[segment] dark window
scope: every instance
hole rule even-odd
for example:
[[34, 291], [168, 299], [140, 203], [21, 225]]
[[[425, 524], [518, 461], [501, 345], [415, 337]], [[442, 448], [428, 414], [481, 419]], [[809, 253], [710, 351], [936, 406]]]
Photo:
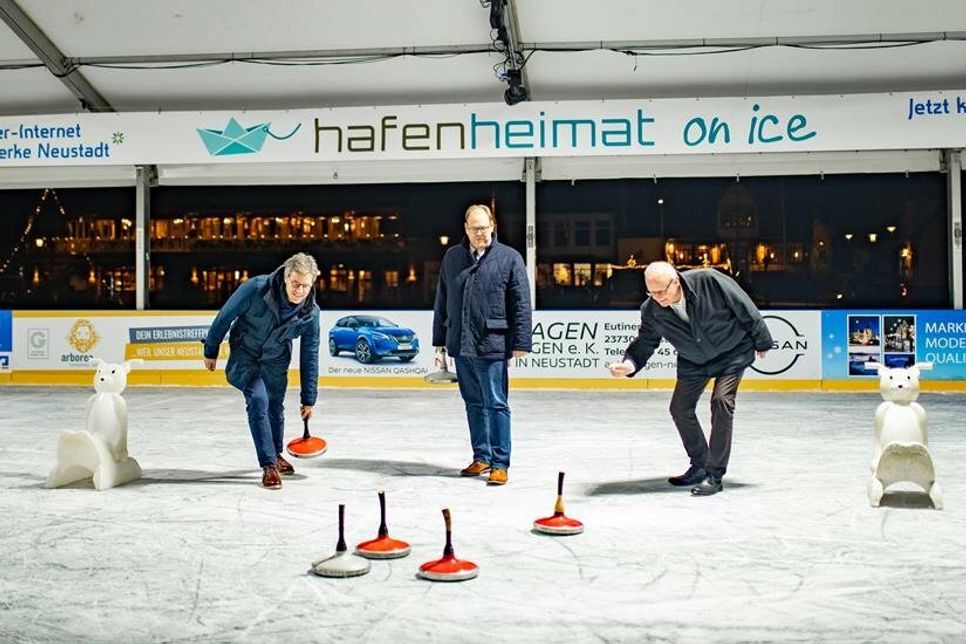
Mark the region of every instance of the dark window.
[[[39, 309], [60, 309], [83, 308], [91, 309], [134, 308], [136, 298], [134, 221], [135, 217], [135, 192], [133, 188], [117, 189], [43, 189], [3, 191], [3, 213], [0, 223], [0, 308]], [[163, 285], [164, 271], [153, 270], [148, 277], [153, 286]]]
[[[644, 299], [643, 270], [650, 261], [665, 259], [682, 269], [711, 266], [735, 277], [759, 305], [775, 308], [946, 307], [950, 303], [947, 278], [948, 244], [945, 177], [937, 173], [778, 177], [673, 179], [663, 180], [546, 181], [537, 185], [538, 226], [553, 225], [557, 230], [572, 226], [575, 233], [574, 244], [538, 248], [538, 273], [554, 278], [539, 280], [537, 304], [541, 308], [634, 308]], [[583, 244], [584, 223], [594, 218], [594, 247]], [[592, 279], [586, 279], [589, 262]]]

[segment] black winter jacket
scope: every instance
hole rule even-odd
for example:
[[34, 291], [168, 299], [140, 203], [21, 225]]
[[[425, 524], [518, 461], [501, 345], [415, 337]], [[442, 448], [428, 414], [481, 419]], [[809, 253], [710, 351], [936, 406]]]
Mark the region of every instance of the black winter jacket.
[[749, 297], [733, 279], [713, 269], [697, 269], [678, 274], [685, 297], [689, 322], [685, 322], [669, 307], [663, 307], [650, 297], [641, 305], [641, 323], [638, 336], [628, 347], [624, 356], [635, 364], [634, 375], [644, 367], [663, 337], [677, 350], [677, 376], [696, 377], [713, 377], [737, 373], [753, 363], [756, 351], [766, 351], [772, 348], [773, 340], [761, 315]]
[[435, 300], [432, 345], [445, 347], [451, 357], [471, 357], [487, 359], [508, 359], [514, 350], [530, 351], [532, 346], [532, 321], [529, 282], [523, 259], [516, 250], [498, 242], [495, 233], [491, 245], [478, 263], [474, 263], [468, 241], [465, 237], [460, 244], [449, 248], [443, 258]]

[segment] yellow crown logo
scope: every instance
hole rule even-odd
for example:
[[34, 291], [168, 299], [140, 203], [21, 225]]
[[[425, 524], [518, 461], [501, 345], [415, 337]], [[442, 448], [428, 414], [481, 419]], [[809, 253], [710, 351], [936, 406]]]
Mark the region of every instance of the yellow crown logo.
[[87, 353], [99, 342], [100, 337], [90, 320], [84, 319], [79, 319], [72, 325], [67, 339], [70, 345], [76, 350], [81, 353]]

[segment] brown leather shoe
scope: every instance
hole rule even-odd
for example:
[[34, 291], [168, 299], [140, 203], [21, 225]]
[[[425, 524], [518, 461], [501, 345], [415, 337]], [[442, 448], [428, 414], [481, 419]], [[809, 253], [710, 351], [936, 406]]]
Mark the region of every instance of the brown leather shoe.
[[276, 459], [276, 466], [280, 475], [293, 475], [295, 472], [294, 468], [280, 453]]
[[479, 461], [473, 461], [469, 466], [460, 471], [460, 476], [467, 477], [473, 477], [478, 476], [489, 470], [490, 470], [490, 465]]
[[490, 472], [487, 484], [490, 485], [505, 485], [508, 481], [508, 473], [507, 469], [497, 468], [493, 468]]
[[261, 484], [265, 489], [280, 489], [282, 486], [282, 482], [277, 467], [273, 465], [263, 466], [263, 474]]

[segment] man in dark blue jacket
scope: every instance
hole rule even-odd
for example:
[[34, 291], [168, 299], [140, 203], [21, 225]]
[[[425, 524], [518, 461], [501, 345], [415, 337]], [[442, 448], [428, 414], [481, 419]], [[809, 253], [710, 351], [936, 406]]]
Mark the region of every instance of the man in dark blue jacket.
[[488, 485], [507, 484], [511, 444], [507, 362], [511, 357], [520, 358], [531, 350], [532, 330], [529, 281], [523, 259], [517, 251], [497, 241], [494, 216], [486, 205], [471, 205], [464, 216], [466, 236], [459, 245], [449, 248], [443, 258], [435, 301], [433, 327], [433, 344], [437, 350], [437, 363], [443, 348], [455, 358], [459, 389], [465, 404], [473, 453], [472, 463], [460, 472], [462, 476], [478, 476], [489, 470]]
[[293, 339], [300, 338], [301, 418], [310, 419], [317, 397], [320, 324], [314, 286], [320, 272], [313, 257], [299, 252], [269, 275], [262, 275], [248, 280], [238, 287], [215, 317], [204, 343], [204, 365], [209, 370], [215, 370], [221, 342], [230, 329], [229, 343], [230, 351], [226, 371], [227, 381], [244, 393], [249, 425], [259, 463], [263, 469], [262, 486], [271, 489], [282, 488], [280, 474], [294, 474], [294, 467], [282, 457], [284, 434], [284, 400], [287, 389]]
[[[745, 369], [772, 347], [772, 337], [759, 311], [734, 280], [712, 269], [702, 269], [679, 273], [668, 262], [652, 262], [645, 271], [645, 282], [649, 297], [642, 305], [639, 335], [626, 349], [623, 362], [608, 365], [614, 377], [634, 375], [643, 368], [664, 337], [677, 351], [677, 381], [670, 405], [670, 411], [692, 464], [685, 474], [669, 478], [670, 484], [678, 486], [694, 486], [690, 492], [697, 496], [713, 495], [723, 489], [722, 481], [730, 456], [736, 393]], [[711, 426], [710, 443], [706, 440], [695, 411], [698, 400], [711, 379], [715, 380], [711, 401]]]

